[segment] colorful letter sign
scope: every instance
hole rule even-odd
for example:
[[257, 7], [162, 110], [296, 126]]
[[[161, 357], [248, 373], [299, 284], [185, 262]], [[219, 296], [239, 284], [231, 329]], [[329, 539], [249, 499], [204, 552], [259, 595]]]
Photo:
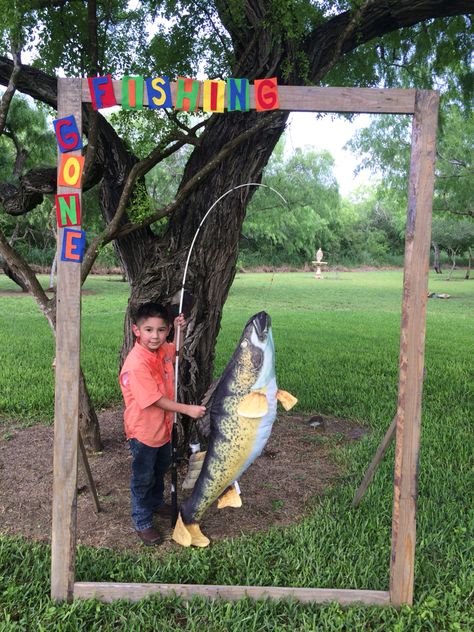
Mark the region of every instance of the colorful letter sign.
[[143, 92], [144, 80], [142, 76], [124, 76], [122, 80], [122, 107], [126, 110], [132, 110], [130, 109], [138, 110], [143, 108]]
[[224, 101], [226, 84], [224, 81], [216, 80], [207, 80], [203, 82], [203, 103], [202, 110], [208, 112], [224, 112]]
[[[193, 78], [181, 77], [176, 78], [176, 91], [172, 97], [171, 83], [168, 77], [152, 77], [145, 79], [141, 76], [126, 76], [121, 79], [121, 104], [123, 109], [130, 110], [142, 109], [144, 100], [144, 87], [146, 82], [148, 108], [153, 109], [173, 108], [184, 111], [196, 111], [200, 106], [201, 89], [203, 91], [202, 110], [208, 112], [223, 112], [227, 101], [227, 111], [248, 111], [250, 107], [250, 87], [249, 80], [245, 78], [229, 78], [225, 81], [217, 80], [206, 80], [202, 82]], [[117, 105], [111, 75], [87, 78], [93, 108], [96, 110]], [[278, 85], [276, 77], [254, 80], [255, 109], [259, 111], [279, 109]], [[67, 146], [67, 137], [63, 135], [60, 137]], [[61, 149], [61, 151], [72, 151], [69, 149]]]
[[56, 213], [57, 223], [58, 227], [71, 226], [76, 226], [81, 224], [80, 199], [78, 193], [73, 193], [71, 194], [61, 194], [55, 195]]
[[62, 261], [82, 262], [85, 247], [86, 233], [80, 229], [68, 228], [64, 228], [61, 256]]
[[261, 111], [277, 109], [279, 108], [279, 102], [277, 81], [276, 78], [268, 78], [254, 81], [255, 99], [255, 106], [257, 111]]
[[70, 152], [82, 148], [82, 141], [74, 116], [71, 115], [60, 119], [53, 120], [54, 127], [59, 150], [62, 152]]
[[84, 156], [74, 156], [62, 155], [58, 173], [58, 177], [57, 181], [59, 186], [65, 186], [75, 188], [81, 188], [81, 180], [84, 161]]
[[227, 81], [227, 107], [228, 111], [248, 111], [250, 106], [249, 91], [249, 83], [248, 79], [229, 78]]
[[199, 105], [199, 101], [201, 82], [190, 78], [178, 77], [177, 82], [177, 86], [175, 106], [175, 110], [196, 111]]
[[105, 76], [88, 78], [89, 89], [91, 98], [93, 110], [97, 110], [117, 105], [113, 89], [112, 79], [110, 74]]
[[146, 83], [148, 99], [148, 105], [150, 109], [172, 108], [172, 99], [170, 81], [168, 77], [156, 77], [146, 79]]

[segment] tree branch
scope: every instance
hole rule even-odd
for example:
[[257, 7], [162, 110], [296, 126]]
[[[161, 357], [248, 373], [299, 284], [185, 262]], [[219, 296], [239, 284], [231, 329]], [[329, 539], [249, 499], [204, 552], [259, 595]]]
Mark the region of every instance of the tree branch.
[[55, 299], [49, 299], [45, 293], [36, 276], [24, 259], [10, 246], [3, 233], [0, 230], [0, 253], [8, 265], [19, 278], [35, 299], [40, 309], [46, 317], [53, 331], [55, 327], [55, 314], [54, 303]]
[[338, 15], [319, 26], [306, 38], [303, 47], [308, 57], [310, 69], [310, 80], [315, 83], [319, 82], [343, 55], [353, 50], [359, 46], [393, 31], [409, 27], [426, 20], [465, 14], [471, 14], [473, 10], [473, 0], [399, 0], [392, 2], [385, 0], [367, 0], [361, 7], [354, 12], [345, 12]]
[[[102, 232], [91, 243], [83, 259], [82, 268], [82, 282], [85, 281], [98, 255], [100, 248], [115, 239], [119, 239], [148, 226], [162, 218], [171, 214], [182, 202], [185, 197], [235, 149], [263, 127], [270, 124], [280, 116], [280, 112], [276, 111], [268, 116], [263, 116], [256, 125], [226, 144], [216, 156], [191, 178], [187, 182], [179, 191], [174, 200], [169, 204], [156, 211], [142, 222], [138, 224], [128, 224], [120, 228], [120, 223], [131, 195], [136, 180], [149, 170], [156, 162], [154, 155], [157, 151], [151, 152], [148, 158], [134, 165], [125, 184], [120, 201], [113, 219]], [[169, 154], [173, 153], [170, 147]], [[147, 163], [152, 165], [147, 167]]]
[[205, 127], [209, 119], [208, 117], [203, 121], [200, 122], [191, 128], [186, 125], [180, 120], [178, 115], [178, 111], [174, 110], [169, 110], [165, 109], [164, 111], [169, 120], [173, 123], [179, 128], [185, 131], [188, 135], [192, 135], [196, 136], [196, 133], [200, 128]]
[[3, 135], [11, 139], [15, 147], [16, 154], [15, 161], [13, 169], [13, 178], [18, 179], [21, 175], [23, 168], [24, 164], [28, 156], [28, 152], [21, 145], [17, 135], [12, 131], [4, 131]]
[[[57, 79], [42, 71], [27, 65], [21, 65], [21, 71], [16, 80], [16, 89], [21, 92], [41, 101], [46, 104], [56, 108], [57, 106]], [[8, 86], [14, 66], [14, 62], [6, 57], [0, 55], [0, 85]]]
[[162, 218], [171, 214], [182, 202], [186, 195], [187, 195], [226, 158], [240, 145], [242, 144], [262, 128], [278, 119], [281, 114], [278, 110], [266, 117], [262, 116], [258, 123], [226, 144], [212, 160], [208, 161], [204, 167], [191, 177], [179, 191], [175, 198], [172, 202], [158, 210], [139, 224], [134, 225], [130, 224], [122, 227], [113, 238], [118, 239], [139, 229], [148, 226]]
[[354, 33], [362, 21], [364, 12], [372, 5], [376, 4], [377, 0], [365, 0], [349, 17], [348, 23], [337, 38], [335, 47], [331, 57], [327, 60], [326, 64], [319, 69], [318, 74], [321, 78], [326, 75], [343, 55], [343, 47], [345, 43]]
[[[25, 215], [42, 202], [44, 195], [55, 194], [57, 185], [56, 168], [36, 168], [21, 176], [17, 185], [12, 184], [8, 182], [0, 182], [0, 204], [2, 204], [6, 213], [13, 216]], [[83, 185], [84, 190], [88, 190], [97, 184], [102, 179], [102, 169], [97, 163], [88, 180]]]
[[21, 70], [21, 52], [15, 48], [12, 42], [11, 49], [13, 60], [13, 68], [5, 91], [0, 102], [0, 136], [4, 131], [9, 109], [12, 100], [16, 90], [17, 83]]
[[144, 159], [134, 164], [129, 173], [122, 191], [116, 211], [113, 217], [102, 232], [93, 239], [83, 259], [82, 268], [82, 283], [85, 281], [99, 253], [99, 249], [114, 239], [126, 210], [128, 204], [132, 194], [136, 181], [147, 173], [151, 168], [177, 151], [186, 144], [186, 141], [179, 141], [167, 149], [162, 151], [161, 146], [156, 148]]
[[[87, 4], [88, 24], [88, 31], [89, 49], [91, 60], [91, 67], [90, 69], [91, 75], [99, 75], [100, 69], [98, 59], [97, 17], [97, 9], [96, 0], [89, 0]], [[89, 179], [92, 170], [96, 159], [97, 148], [99, 127], [99, 111], [91, 110], [89, 118], [88, 143], [86, 151], [83, 177], [84, 181]]]

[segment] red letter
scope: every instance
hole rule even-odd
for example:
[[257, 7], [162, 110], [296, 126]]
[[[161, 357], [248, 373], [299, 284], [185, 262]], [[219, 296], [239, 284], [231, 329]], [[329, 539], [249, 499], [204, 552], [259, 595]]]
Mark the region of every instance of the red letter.
[[257, 111], [262, 111], [275, 109], [279, 109], [279, 104], [277, 80], [276, 78], [267, 78], [269, 79], [255, 80], [254, 85], [255, 106]]
[[91, 97], [93, 110], [96, 110], [113, 106], [117, 104], [114, 93], [111, 75], [109, 74], [102, 77], [96, 77], [88, 78], [89, 89]]

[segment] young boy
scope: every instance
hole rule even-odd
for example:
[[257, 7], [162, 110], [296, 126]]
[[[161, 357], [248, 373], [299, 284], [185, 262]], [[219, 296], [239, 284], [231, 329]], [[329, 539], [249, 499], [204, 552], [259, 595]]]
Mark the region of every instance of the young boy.
[[[171, 515], [171, 506], [164, 503], [164, 475], [171, 463], [171, 434], [174, 411], [196, 419], [205, 415], [205, 407], [174, 402], [174, 363], [176, 351], [175, 344], [166, 342], [171, 326], [166, 308], [156, 303], [141, 304], [134, 314], [132, 329], [136, 339], [135, 345], [126, 358], [119, 379], [125, 403], [124, 426], [132, 457], [131, 492], [132, 519], [138, 536], [145, 545], [160, 544], [161, 535], [152, 525], [153, 513]], [[185, 321], [182, 314], [174, 320], [175, 331], [178, 326], [185, 328]]]

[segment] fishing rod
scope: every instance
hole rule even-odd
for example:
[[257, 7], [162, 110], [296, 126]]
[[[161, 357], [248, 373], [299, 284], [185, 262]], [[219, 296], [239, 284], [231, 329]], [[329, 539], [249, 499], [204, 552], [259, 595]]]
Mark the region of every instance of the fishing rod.
[[[178, 311], [178, 315], [182, 313], [186, 279], [191, 255], [196, 241], [200, 231], [204, 223], [211, 212], [221, 200], [231, 193], [238, 189], [250, 186], [268, 188], [279, 196], [288, 207], [288, 202], [277, 190], [268, 185], [260, 183], [249, 182], [244, 184], [236, 185], [224, 193], [212, 204], [203, 217], [195, 233], [189, 249], [185, 265], [184, 270], [180, 293], [180, 299]], [[177, 482], [177, 413], [174, 412], [171, 441], [172, 462], [171, 463], [171, 496], [172, 514], [171, 518], [172, 528], [176, 524], [178, 513]], [[176, 351], [175, 370], [175, 401], [178, 400], [179, 360], [180, 336], [180, 329], [179, 325], [175, 334]]]

